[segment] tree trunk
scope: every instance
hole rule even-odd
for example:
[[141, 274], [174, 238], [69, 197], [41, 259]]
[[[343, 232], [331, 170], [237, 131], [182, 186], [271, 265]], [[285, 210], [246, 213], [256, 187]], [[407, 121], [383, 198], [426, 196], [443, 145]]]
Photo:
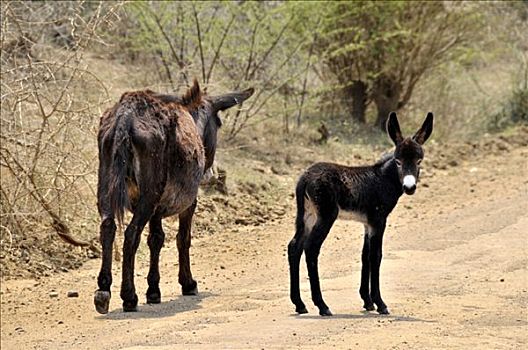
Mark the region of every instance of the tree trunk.
[[362, 123], [366, 123], [366, 117], [365, 113], [367, 105], [367, 84], [359, 80], [354, 80], [352, 84], [345, 87], [343, 92], [344, 94], [345, 104], [350, 114], [353, 121]]
[[373, 86], [372, 97], [377, 109], [377, 117], [376, 124], [381, 130], [385, 132], [386, 126], [386, 122], [391, 111], [396, 111], [398, 108], [400, 98], [402, 91], [402, 84], [392, 77], [387, 75], [380, 75], [375, 81]]

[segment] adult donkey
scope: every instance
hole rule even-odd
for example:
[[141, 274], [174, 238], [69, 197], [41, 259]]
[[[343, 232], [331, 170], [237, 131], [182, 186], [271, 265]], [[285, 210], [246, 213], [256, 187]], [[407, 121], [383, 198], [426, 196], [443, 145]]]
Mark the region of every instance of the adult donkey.
[[179, 214], [179, 228], [177, 236], [177, 244], [179, 255], [179, 281], [184, 295], [197, 294], [197, 282], [192, 278], [189, 259], [189, 250], [191, 238], [191, 224], [196, 205], [198, 187], [206, 171], [211, 168], [215, 155], [218, 130], [222, 123], [217, 113], [242, 102], [253, 94], [253, 89], [213, 97], [204, 94], [195, 79], [193, 86], [182, 96], [162, 95], [149, 90], [124, 93], [119, 102], [103, 114], [98, 135], [99, 155], [98, 194], [98, 208], [102, 221], [100, 228], [100, 239], [102, 246], [102, 264], [98, 279], [98, 288], [94, 297], [94, 303], [97, 311], [103, 314], [108, 312], [112, 279], [112, 248], [116, 230], [115, 218], [122, 224], [125, 207], [134, 214], [124, 233], [122, 282], [120, 295], [123, 301], [123, 311], [136, 311], [138, 300], [134, 284], [134, 268], [135, 256], [144, 226], [149, 222], [150, 231], [147, 239], [150, 250], [150, 266], [148, 277], [147, 303], [158, 303], [162, 300], [159, 285], [159, 256], [165, 235], [162, 228], [162, 218]]
[[403, 138], [400, 129], [396, 114], [392, 111], [387, 122], [387, 132], [396, 146], [394, 152], [371, 166], [351, 167], [330, 163], [315, 163], [300, 177], [296, 189], [297, 210], [296, 225], [296, 232], [288, 247], [288, 254], [290, 269], [290, 300], [295, 304], [297, 314], [308, 313], [300, 295], [299, 284], [299, 268], [300, 258], [304, 249], [311, 288], [312, 299], [322, 316], [332, 316], [331, 311], [322, 298], [318, 273], [318, 258], [321, 247], [335, 221], [340, 215], [363, 223], [365, 230], [363, 251], [360, 294], [364, 302], [364, 308], [369, 311], [373, 310], [376, 303], [379, 314], [389, 314], [388, 309], [381, 297], [379, 286], [379, 271], [382, 258], [382, 242], [388, 216], [403, 193], [410, 195], [414, 194], [419, 174], [419, 167], [424, 155], [422, 146], [431, 134], [433, 126], [433, 114], [429, 112], [422, 126], [413, 137]]

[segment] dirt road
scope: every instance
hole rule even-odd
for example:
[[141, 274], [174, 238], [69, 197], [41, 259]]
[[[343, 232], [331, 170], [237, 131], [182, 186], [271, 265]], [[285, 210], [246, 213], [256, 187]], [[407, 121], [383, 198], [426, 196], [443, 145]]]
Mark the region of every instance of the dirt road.
[[[460, 162], [455, 166], [428, 172], [426, 167], [416, 195], [403, 198], [389, 219], [381, 271], [381, 290], [391, 313], [388, 317], [361, 311], [362, 302], [358, 294], [362, 227], [356, 223], [344, 221], [337, 222], [323, 247], [320, 263], [321, 282], [324, 296], [335, 317], [321, 318], [310, 300], [308, 280], [304, 277], [301, 286], [304, 299], [311, 313], [297, 317], [288, 297], [288, 277], [286, 245], [293, 233], [293, 206], [285, 218], [276, 223], [233, 232], [219, 232], [212, 236], [194, 240], [192, 251], [193, 272], [199, 283], [200, 295], [193, 297], [182, 297], [177, 282], [177, 258], [174, 242], [162, 250], [162, 305], [140, 305], [138, 313], [122, 313], [118, 289], [121, 271], [115, 267], [113, 293], [109, 315], [97, 315], [91, 303], [100, 261], [92, 260], [78, 270], [39, 280], [3, 281], [2, 286], [1, 349], [173, 349], [178, 348], [209, 349], [343, 348], [396, 349], [525, 349], [528, 342], [528, 151], [519, 148], [506, 153]], [[142, 303], [146, 289], [147, 256], [143, 253], [138, 256], [136, 284]], [[79, 290], [80, 298], [66, 298], [66, 292], [72, 289]], [[49, 292], [58, 291], [58, 297], [50, 298]], [[303, 265], [301, 276], [308, 276]]]

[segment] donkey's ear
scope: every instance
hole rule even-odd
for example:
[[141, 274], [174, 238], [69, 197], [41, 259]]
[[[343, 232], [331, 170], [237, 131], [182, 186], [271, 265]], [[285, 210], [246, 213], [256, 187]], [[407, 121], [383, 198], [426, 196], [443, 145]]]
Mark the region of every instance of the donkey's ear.
[[387, 118], [386, 129], [388, 134], [394, 143], [396, 145], [397, 145], [403, 141], [403, 138], [401, 133], [399, 124], [396, 113], [394, 112], [390, 112], [388, 120]]
[[238, 92], [234, 92], [222, 95], [211, 97], [212, 107], [217, 111], [222, 111], [232, 107], [237, 104], [239, 104], [243, 102], [251, 96], [254, 92], [254, 88], [250, 88], [243, 91]]
[[202, 102], [202, 97], [203, 95], [198, 82], [196, 78], [195, 78], [193, 82], [193, 84], [186, 92], [182, 97], [182, 104], [190, 109], [195, 109], [199, 107], [199, 106]]
[[433, 122], [434, 118], [432, 112], [429, 112], [427, 115], [425, 120], [423, 124], [413, 137], [413, 141], [414, 140], [421, 145], [425, 143], [425, 142], [430, 136], [432, 132], [433, 128]]

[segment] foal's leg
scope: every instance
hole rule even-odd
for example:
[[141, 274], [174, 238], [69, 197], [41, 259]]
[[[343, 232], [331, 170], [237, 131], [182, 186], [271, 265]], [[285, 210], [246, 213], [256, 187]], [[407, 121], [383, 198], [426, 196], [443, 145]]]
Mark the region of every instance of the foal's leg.
[[359, 292], [361, 297], [364, 302], [364, 308], [368, 311], [374, 310], [374, 305], [371, 298], [369, 284], [370, 286], [370, 266], [369, 255], [370, 247], [369, 228], [366, 224], [365, 226], [364, 241], [362, 253], [362, 261], [361, 280], [361, 284]]
[[329, 203], [324, 203], [319, 206], [319, 216], [311, 232], [307, 238], [304, 245], [307, 265], [311, 288], [312, 299], [314, 303], [319, 309], [320, 316], [331, 316], [332, 314], [329, 308], [324, 301], [321, 292], [318, 271], [318, 258], [321, 247], [338, 215], [338, 209], [336, 206]]
[[[302, 300], [300, 295], [299, 276], [299, 270], [300, 260], [302, 253], [303, 245], [305, 237], [304, 230], [304, 222], [301, 227], [299, 224], [295, 234], [295, 235], [288, 245], [288, 258], [290, 270], [290, 298], [296, 307], [296, 313], [303, 314], [308, 312], [305, 305]], [[303, 220], [303, 218], [297, 218], [297, 220]]]
[[385, 219], [383, 221], [372, 227], [373, 231], [370, 240], [370, 247], [369, 256], [371, 275], [371, 299], [377, 306], [378, 313], [383, 314], [389, 314], [386, 304], [383, 302], [379, 287], [379, 273], [382, 256], [382, 250], [383, 236], [385, 228]]
[[190, 261], [189, 252], [191, 241], [191, 232], [192, 218], [197, 204], [196, 199], [191, 206], [179, 215], [179, 228], [177, 236], [177, 246], [179, 254], [179, 282], [182, 287], [182, 295], [196, 295], [198, 292], [196, 280], [193, 279], [190, 267]]
[[147, 278], [148, 284], [147, 294], [146, 292], [147, 303], [154, 304], [160, 303], [161, 299], [161, 293], [159, 287], [160, 274], [159, 271], [159, 259], [160, 251], [163, 245], [165, 237], [165, 234], [162, 227], [162, 219], [160, 213], [155, 213], [150, 220], [149, 225], [149, 235], [147, 241], [150, 251], [150, 266]]

